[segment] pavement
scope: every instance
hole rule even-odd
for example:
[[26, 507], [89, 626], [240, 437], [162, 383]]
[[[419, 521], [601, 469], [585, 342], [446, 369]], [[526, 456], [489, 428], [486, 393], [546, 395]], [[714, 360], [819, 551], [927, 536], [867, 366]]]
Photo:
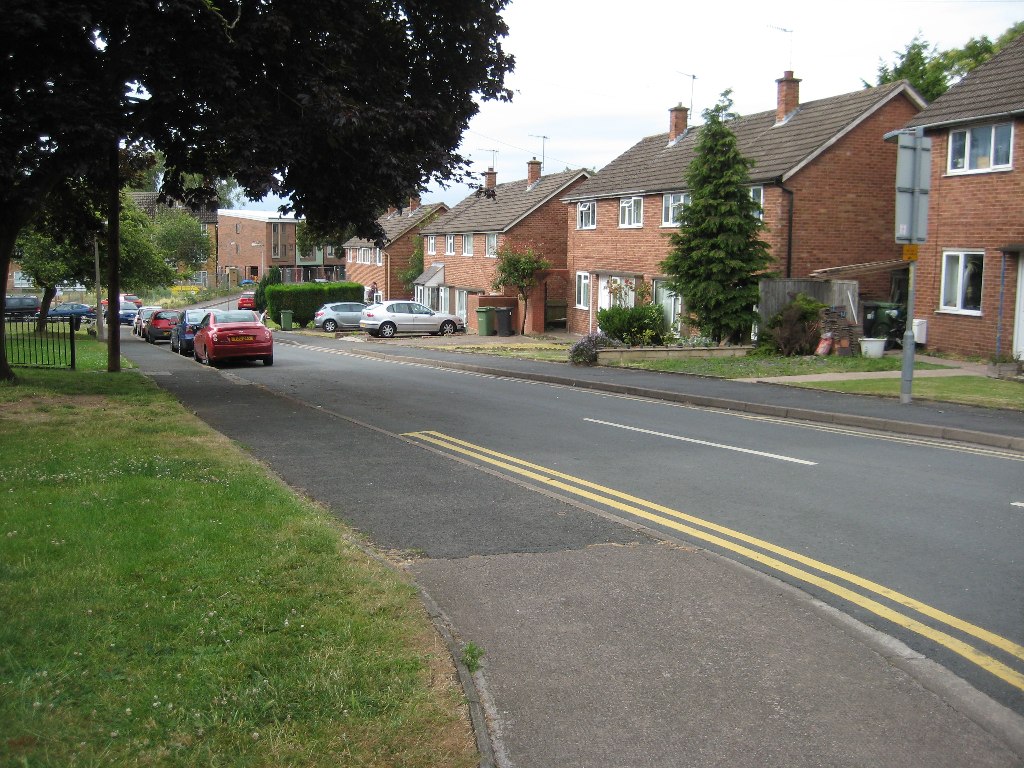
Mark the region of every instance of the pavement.
[[[316, 447], [330, 435], [342, 442], [373, 428], [315, 409], [262, 387], [239, 386], [238, 376], [166, 376], [188, 360], [165, 360], [147, 344], [122, 349], [208, 423], [247, 447], [285, 480], [355, 524], [373, 541], [377, 520], [359, 516], [381, 509], [379, 482], [363, 500], [353, 477], [373, 477], [374, 451], [413, 452], [426, 473], [408, 486], [401, 472], [388, 477], [391, 495], [416, 494], [416, 524], [424, 537], [423, 556], [402, 563], [457, 662], [485, 768], [741, 766], [915, 767], [1024, 766], [1024, 718], [889, 636], [877, 632], [787, 584], [706, 550], [613, 520], [457, 464], [399, 441], [367, 440], [342, 477], [325, 471]], [[337, 349], [364, 355], [746, 412], [965, 442], [1016, 451], [1024, 450], [1024, 414], [934, 403], [898, 401], [796, 388], [776, 383], [741, 382], [613, 368], [590, 368], [458, 352], [452, 346], [543, 343], [549, 339], [474, 337], [378, 340], [355, 336], [277, 332], [278, 343]], [[506, 540], [452, 544], [472, 523], [453, 533], [462, 515], [485, 514], [499, 496], [502, 506], [522, 508], [530, 524], [508, 527]], [[536, 520], [573, 534], [573, 544], [554, 552], [526, 539]], [[486, 650], [482, 668], [473, 675], [460, 663], [458, 648], [468, 638]], [[238, 420], [239, 407], [259, 418]], [[958, 374], [978, 375], [966, 366]]]

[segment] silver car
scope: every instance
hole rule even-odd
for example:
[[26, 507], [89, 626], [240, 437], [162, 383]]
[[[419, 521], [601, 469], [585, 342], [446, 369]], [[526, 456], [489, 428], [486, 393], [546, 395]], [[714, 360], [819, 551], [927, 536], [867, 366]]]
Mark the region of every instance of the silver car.
[[331, 333], [339, 329], [356, 329], [360, 327], [361, 312], [367, 306], [361, 302], [342, 302], [326, 304], [319, 308], [315, 314], [314, 321], [314, 327], [321, 328], [326, 332]]
[[359, 327], [371, 335], [390, 338], [399, 333], [434, 334], [450, 335], [465, 330], [465, 322], [460, 316], [436, 312], [423, 304], [407, 300], [391, 300], [369, 306], [362, 310]]

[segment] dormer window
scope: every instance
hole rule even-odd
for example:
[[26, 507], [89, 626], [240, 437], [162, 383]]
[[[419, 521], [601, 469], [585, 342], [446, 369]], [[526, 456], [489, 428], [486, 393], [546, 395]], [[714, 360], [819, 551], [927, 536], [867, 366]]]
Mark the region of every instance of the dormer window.
[[949, 135], [949, 147], [948, 172], [952, 174], [1007, 170], [1011, 167], [1012, 123], [977, 126], [966, 129], [952, 130]]

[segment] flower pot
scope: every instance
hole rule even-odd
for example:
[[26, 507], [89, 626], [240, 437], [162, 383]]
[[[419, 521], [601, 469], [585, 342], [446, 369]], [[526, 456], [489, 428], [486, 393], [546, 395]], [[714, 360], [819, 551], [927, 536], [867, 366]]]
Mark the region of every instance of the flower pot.
[[859, 341], [862, 356], [868, 358], [882, 358], [884, 353], [886, 338], [861, 338]]

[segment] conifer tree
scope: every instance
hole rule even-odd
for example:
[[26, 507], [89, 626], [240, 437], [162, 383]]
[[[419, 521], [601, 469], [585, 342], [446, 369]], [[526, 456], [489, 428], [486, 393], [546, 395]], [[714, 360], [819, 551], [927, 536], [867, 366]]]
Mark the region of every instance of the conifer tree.
[[749, 169], [753, 163], [741, 155], [736, 138], [728, 124], [733, 117], [730, 91], [725, 91], [716, 106], [703, 112], [705, 123], [700, 129], [694, 158], [687, 169], [686, 182], [691, 201], [681, 210], [679, 230], [671, 236], [671, 251], [661, 266], [667, 275], [670, 289], [681, 296], [691, 324], [718, 343], [743, 341], [757, 317], [758, 281], [766, 276], [772, 260], [767, 244], [759, 238], [764, 225], [760, 219], [758, 203], [752, 199], [749, 186]]

